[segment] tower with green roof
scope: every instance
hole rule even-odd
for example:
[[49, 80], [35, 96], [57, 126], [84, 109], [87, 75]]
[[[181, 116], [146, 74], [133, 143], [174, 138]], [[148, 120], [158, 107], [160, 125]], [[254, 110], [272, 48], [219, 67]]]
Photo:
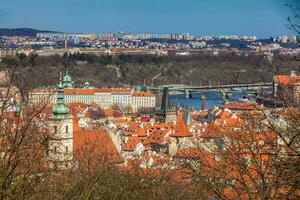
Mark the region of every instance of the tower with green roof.
[[63, 78], [63, 86], [66, 88], [73, 88], [73, 84], [71, 76], [69, 74], [68, 70], [66, 70]]
[[89, 83], [91, 82], [85, 81], [84, 85], [83, 83], [83, 88], [88, 89], [93, 89], [94, 87]]
[[69, 108], [65, 105], [64, 94], [64, 86], [62, 77], [60, 76], [59, 82], [56, 88], [57, 90], [57, 99], [55, 104], [52, 109], [52, 113], [49, 118], [48, 121], [49, 132], [50, 138], [48, 146], [48, 158], [50, 167], [61, 169], [69, 169], [74, 167], [73, 156], [73, 116], [69, 114]]
[[190, 109], [184, 109], [183, 117], [182, 118], [186, 126], [187, 125], [191, 125], [192, 123], [192, 119], [190, 113]]

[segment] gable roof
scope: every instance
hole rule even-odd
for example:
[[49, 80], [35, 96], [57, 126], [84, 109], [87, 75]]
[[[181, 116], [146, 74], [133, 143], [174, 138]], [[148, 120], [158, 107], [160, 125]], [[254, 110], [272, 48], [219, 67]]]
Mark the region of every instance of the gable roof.
[[73, 139], [74, 147], [73, 145], [74, 155], [75, 159], [82, 160], [89, 158], [89, 159], [93, 161], [94, 165], [100, 159], [105, 159], [106, 162], [111, 163], [118, 163], [122, 161], [121, 157], [120, 156], [117, 151], [117, 150], [108, 134], [102, 129], [92, 130], [87, 130], [81, 129], [83, 130], [78, 130], [74, 132]]

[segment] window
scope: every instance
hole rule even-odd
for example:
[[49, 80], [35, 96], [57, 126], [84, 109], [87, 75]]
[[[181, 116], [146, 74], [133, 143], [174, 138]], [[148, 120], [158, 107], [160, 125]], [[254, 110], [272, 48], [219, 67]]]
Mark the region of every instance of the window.
[[68, 133], [69, 127], [68, 126], [64, 127], [66, 128], [66, 133]]
[[56, 155], [57, 151], [57, 147], [54, 147], [54, 152]]
[[66, 154], [68, 154], [68, 146], [66, 146]]

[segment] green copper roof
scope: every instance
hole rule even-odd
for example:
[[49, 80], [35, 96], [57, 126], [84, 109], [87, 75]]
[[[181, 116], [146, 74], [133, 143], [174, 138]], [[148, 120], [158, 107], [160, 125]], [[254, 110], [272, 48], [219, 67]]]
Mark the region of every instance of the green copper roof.
[[73, 87], [73, 84], [72, 79], [68, 72], [68, 71], [67, 69], [63, 78], [63, 83], [64, 87], [69, 88]]
[[88, 89], [93, 88], [89, 82], [87, 81], [86, 81], [83, 86], [84, 86], [84, 88]]
[[55, 118], [62, 118], [68, 115], [69, 111], [69, 108], [65, 105], [64, 96], [64, 86], [62, 81], [62, 77], [60, 76], [59, 84], [57, 86], [57, 99], [56, 103], [52, 109], [53, 115]]
[[189, 109], [185, 109], [184, 112], [183, 116], [183, 120], [186, 125], [191, 125], [192, 123], [192, 119], [191, 118]]
[[142, 87], [138, 86], [136, 86], [135, 89], [136, 92], [142, 92]]

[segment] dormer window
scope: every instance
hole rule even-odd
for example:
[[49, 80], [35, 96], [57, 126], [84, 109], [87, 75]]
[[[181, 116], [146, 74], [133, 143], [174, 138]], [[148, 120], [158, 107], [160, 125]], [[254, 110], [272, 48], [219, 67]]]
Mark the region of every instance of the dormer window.
[[70, 132], [69, 131], [69, 127], [67, 125], [65, 128], [66, 133]]
[[221, 162], [221, 155], [215, 155], [215, 161], [219, 162], [220, 160]]

